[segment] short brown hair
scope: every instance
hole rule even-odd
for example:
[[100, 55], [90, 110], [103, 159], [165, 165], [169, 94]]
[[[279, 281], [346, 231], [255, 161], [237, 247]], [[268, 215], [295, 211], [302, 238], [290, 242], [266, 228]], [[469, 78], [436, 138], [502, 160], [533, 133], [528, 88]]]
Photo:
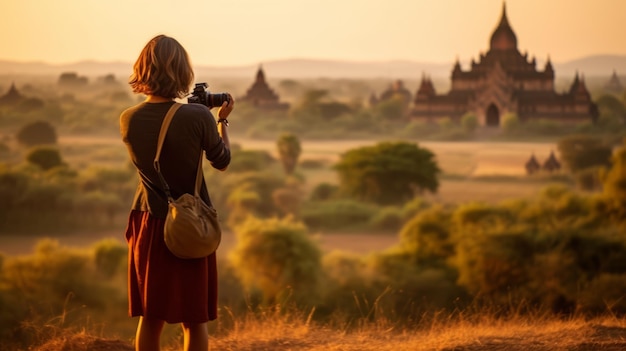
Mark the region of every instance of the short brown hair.
[[164, 35], [158, 35], [149, 41], [143, 49], [133, 67], [133, 72], [129, 79], [129, 83], [134, 93], [142, 93], [148, 95], [154, 95], [169, 98], [181, 98], [188, 95], [194, 76], [190, 61], [186, 51], [175, 39]]

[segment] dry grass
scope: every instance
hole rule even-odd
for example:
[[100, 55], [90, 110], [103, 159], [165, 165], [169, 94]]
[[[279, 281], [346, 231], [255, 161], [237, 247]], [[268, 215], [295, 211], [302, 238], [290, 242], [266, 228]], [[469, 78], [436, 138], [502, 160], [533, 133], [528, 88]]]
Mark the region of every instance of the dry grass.
[[59, 336], [53, 339], [40, 346], [33, 349], [35, 351], [134, 351], [134, 347], [130, 343], [119, 340], [105, 339], [89, 335], [84, 332], [80, 332], [70, 335]]
[[[306, 317], [296, 319], [291, 315], [282, 316], [272, 315], [250, 316], [236, 322], [230, 331], [211, 338], [211, 350], [250, 351], [273, 350], [321, 350], [362, 351], [374, 350], [381, 351], [401, 350], [426, 351], [505, 351], [537, 351], [568, 350], [582, 351], [601, 350], [626, 350], [626, 321], [612, 317], [587, 320], [580, 318], [565, 320], [550, 318], [530, 318], [516, 317], [507, 321], [487, 317], [480, 320], [462, 320], [431, 322], [426, 326], [420, 326], [415, 329], [395, 329], [391, 323], [381, 322], [349, 330], [310, 323]], [[36, 351], [121, 351], [132, 350], [129, 342], [96, 338], [81, 332], [74, 335], [59, 337], [33, 350]], [[163, 351], [178, 351], [181, 346], [168, 346]]]
[[304, 321], [249, 320], [226, 336], [214, 338], [211, 342], [214, 350], [321, 350], [364, 351], [371, 350], [458, 351], [485, 350], [489, 351], [506, 350], [626, 350], [626, 321], [610, 317], [588, 321], [581, 319], [560, 320], [553, 318], [529, 318], [517, 317], [507, 320], [486, 317], [478, 319], [428, 322], [426, 326], [420, 326], [415, 329], [395, 329], [390, 321], [385, 321], [362, 326], [350, 331], [340, 328], [330, 328], [322, 326], [312, 326]]

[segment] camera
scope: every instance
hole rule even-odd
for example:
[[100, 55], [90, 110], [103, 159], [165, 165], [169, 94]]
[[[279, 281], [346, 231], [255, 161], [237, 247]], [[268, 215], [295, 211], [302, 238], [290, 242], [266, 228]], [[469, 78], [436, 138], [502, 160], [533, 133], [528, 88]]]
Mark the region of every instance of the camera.
[[202, 83], [196, 83], [194, 89], [191, 94], [188, 98], [188, 103], [197, 103], [205, 105], [209, 108], [218, 107], [222, 105], [226, 101], [230, 102], [230, 99], [228, 93], [220, 93], [212, 94], [207, 90], [208, 84], [204, 82]]

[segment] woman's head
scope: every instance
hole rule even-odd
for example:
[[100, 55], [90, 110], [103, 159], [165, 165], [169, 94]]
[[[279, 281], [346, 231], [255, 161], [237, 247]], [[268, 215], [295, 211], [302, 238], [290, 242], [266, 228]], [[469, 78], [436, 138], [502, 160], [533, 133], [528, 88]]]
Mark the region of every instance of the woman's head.
[[189, 58], [184, 48], [175, 39], [162, 35], [158, 35], [149, 41], [143, 49], [134, 65], [132, 74], [129, 79], [129, 83], [134, 93], [142, 93], [146, 95], [154, 95], [169, 98], [182, 98], [188, 94], [194, 78], [193, 72]]

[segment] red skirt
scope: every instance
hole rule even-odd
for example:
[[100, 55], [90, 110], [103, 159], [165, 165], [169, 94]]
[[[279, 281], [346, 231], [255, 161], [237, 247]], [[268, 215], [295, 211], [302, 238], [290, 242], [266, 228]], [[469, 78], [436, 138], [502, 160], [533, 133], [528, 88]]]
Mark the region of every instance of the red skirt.
[[131, 317], [142, 316], [146, 318], [163, 320], [169, 323], [203, 323], [217, 318], [217, 270], [215, 253], [205, 258], [195, 259], [180, 259], [173, 255], [165, 245], [163, 230], [165, 220], [154, 217], [148, 212], [137, 211], [133, 210], [130, 214], [125, 236], [129, 247], [128, 264], [128, 285], [129, 313]]

